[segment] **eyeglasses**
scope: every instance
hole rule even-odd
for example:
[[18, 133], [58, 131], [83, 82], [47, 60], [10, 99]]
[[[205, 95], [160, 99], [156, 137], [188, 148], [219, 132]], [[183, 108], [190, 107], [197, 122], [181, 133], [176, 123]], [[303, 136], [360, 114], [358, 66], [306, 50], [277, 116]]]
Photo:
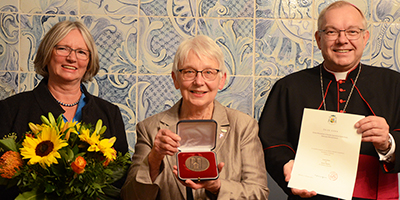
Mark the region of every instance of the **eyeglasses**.
[[55, 48], [56, 52], [57, 55], [64, 56], [68, 56], [70, 55], [72, 51], [76, 51], [75, 52], [77, 59], [81, 60], [85, 60], [89, 59], [90, 53], [90, 51], [82, 49], [73, 49], [67, 46], [59, 45], [57, 45], [53, 48]]
[[219, 69], [205, 69], [201, 71], [199, 71], [192, 69], [188, 68], [190, 69], [180, 69], [178, 70], [182, 75], [183, 80], [185, 80], [189, 81], [194, 80], [197, 75], [197, 73], [201, 73], [202, 77], [206, 80], [208, 81], [212, 81], [216, 79], [217, 75], [220, 71]]
[[360, 38], [361, 32], [365, 31], [365, 29], [357, 28], [351, 28], [343, 30], [340, 30], [332, 28], [328, 28], [324, 30], [319, 30], [319, 32], [323, 32], [326, 40], [335, 40], [339, 38], [340, 32], [344, 32], [348, 40], [356, 40]]

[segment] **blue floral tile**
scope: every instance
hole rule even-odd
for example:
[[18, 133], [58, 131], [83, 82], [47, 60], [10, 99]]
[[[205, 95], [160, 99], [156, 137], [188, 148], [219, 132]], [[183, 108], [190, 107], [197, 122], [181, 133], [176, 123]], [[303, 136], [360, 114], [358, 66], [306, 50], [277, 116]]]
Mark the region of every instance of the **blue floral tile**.
[[0, 3], [0, 12], [8, 12], [6, 13], [13, 12], [18, 12], [19, 10], [18, 11], [19, 5], [19, 1], [13, 0], [1, 0]]
[[40, 82], [41, 81], [43, 77], [35, 73], [29, 72], [27, 73], [20, 73], [19, 76], [20, 76], [18, 84], [19, 84], [19, 91], [17, 92], [24, 92], [33, 90]]
[[33, 72], [34, 70], [34, 66], [33, 62], [36, 55], [37, 48], [38, 48], [41, 41], [44, 36], [50, 29], [52, 27], [57, 23], [61, 21], [67, 20], [71, 20], [73, 21], [78, 19], [74, 16], [68, 16], [46, 15], [20, 15], [21, 21], [20, 20], [21, 32], [21, 37], [20, 41], [21, 47], [21, 54], [20, 52], [21, 59], [20, 66], [20, 70], [26, 72], [30, 71]]
[[367, 28], [367, 29], [370, 33], [370, 35], [369, 40], [368, 40], [363, 52], [363, 56], [362, 56], [361, 61], [364, 65], [365, 64], [371, 65], [372, 64], [371, 59], [372, 52], [371, 54], [372, 48], [372, 43], [375, 42], [372, 37], [371, 33], [372, 29], [372, 25]]
[[167, 0], [152, 0], [148, 1], [141, 3], [140, 8], [141, 11], [147, 16], [167, 16]]
[[320, 64], [324, 61], [324, 58], [323, 58], [321, 50], [319, 49], [316, 43], [315, 44], [315, 45], [313, 49], [313, 61], [312, 66], [316, 66]]
[[374, 1], [373, 2], [373, 21], [376, 22], [381, 22], [388, 23], [399, 22], [400, 14], [399, 12], [400, 2], [396, 1], [378, 0]]
[[374, 33], [370, 38], [371, 48], [371, 64], [376, 66], [393, 69], [393, 70], [400, 71], [398, 64], [400, 61], [400, 56], [397, 51], [399, 47], [397, 43], [390, 42], [399, 40], [400, 36], [400, 24], [389, 24], [383, 23], [385, 24], [374, 24], [374, 25], [371, 31]]
[[274, 1], [268, 0], [257, 0], [256, 3], [256, 17], [259, 18], [274, 18], [274, 14], [276, 9], [274, 9], [275, 7]]
[[229, 74], [236, 75], [249, 75], [253, 74], [253, 40], [252, 42], [254, 24], [253, 20], [241, 19], [230, 20], [218, 19], [200, 19], [198, 25], [199, 23], [199, 34], [207, 35], [216, 41], [220, 46], [224, 54], [224, 58], [227, 69], [228, 67]]
[[313, 23], [305, 20], [257, 20], [256, 25], [256, 30], [255, 39], [256, 45], [255, 54], [256, 60], [255, 67], [256, 75], [263, 76], [283, 76], [312, 66], [312, 53], [313, 45], [312, 41], [313, 35]]
[[[367, 21], [371, 19], [371, 0], [346, 0], [351, 3], [361, 10], [364, 14], [367, 20]], [[336, 1], [337, 0], [315, 0], [314, 4], [315, 6], [315, 8], [314, 19], [318, 19], [319, 13], [326, 7], [330, 4]]]
[[135, 152], [135, 145], [137, 141], [136, 128], [132, 131], [126, 131], [126, 136], [128, 144], [128, 150], [129, 152], [132, 157]]
[[196, 14], [198, 9], [196, 4], [196, 0], [174, 0], [170, 2], [172, 2], [172, 5], [168, 4], [167, 4], [166, 8], [167, 7], [168, 16], [172, 16], [182, 18], [192, 17], [196, 17]]
[[4, 99], [18, 93], [18, 74], [15, 72], [0, 72], [0, 100]]
[[94, 87], [94, 91], [88, 90], [93, 94], [112, 103], [119, 104], [133, 108], [135, 108], [135, 102], [134, 100], [136, 97], [134, 89], [136, 82], [136, 77], [132, 75], [126, 75], [104, 74], [98, 74], [95, 78], [96, 81], [91, 82], [91, 84], [97, 85], [88, 87], [90, 88]]
[[139, 5], [138, 0], [78, 0], [80, 3], [80, 14], [100, 14], [98, 15], [105, 14], [117, 17], [124, 18], [128, 21], [130, 21], [129, 17], [130, 18], [133, 17], [137, 18], [138, 17], [139, 9]]
[[0, 31], [0, 70], [15, 71], [19, 70], [19, 34], [20, 36], [19, 28], [20, 24], [17, 14], [9, 13], [0, 13], [0, 21], [1, 19], [0, 28], [3, 31]]
[[78, 13], [78, 0], [44, 0], [46, 1], [40, 0], [20, 0], [21, 4], [20, 5], [21, 12], [25, 13], [34, 14], [56, 14], [73, 15], [77, 15]]
[[193, 33], [192, 31], [188, 32], [177, 24], [175, 19], [172, 21], [168, 18], [154, 18], [140, 17], [140, 21], [141, 27], [140, 26], [139, 47], [139, 57], [141, 64], [139, 67], [139, 74], [167, 74], [171, 73], [172, 65], [175, 53], [180, 43], [186, 38], [191, 37]]
[[312, 5], [313, 1], [311, 0], [291, 1], [293, 0], [285, 0], [280, 3], [278, 2], [280, 1], [275, 1], [276, 8], [277, 8], [278, 12], [275, 13], [275, 17], [282, 19], [311, 19], [312, 17], [312, 12], [313, 8]]
[[269, 94], [273, 86], [276, 82], [276, 81], [280, 79], [278, 76], [278, 78], [262, 77], [258, 77], [255, 79], [254, 98], [254, 118], [258, 120], [259, 120], [260, 117]]
[[120, 107], [120, 109], [124, 114], [126, 118], [126, 130], [134, 130], [136, 115], [135, 111], [136, 105], [136, 76], [130, 75], [125, 75], [103, 74], [99, 74], [95, 77], [95, 81], [89, 82], [88, 85], [88, 91], [92, 94], [108, 101]]
[[234, 0], [230, 1], [218, 0], [200, 0], [199, 3], [199, 13], [200, 17], [228, 17], [232, 18], [241, 17], [253, 17], [254, 13], [254, 1], [252, 0]]
[[243, 112], [253, 117], [253, 111], [252, 100], [251, 96], [253, 95], [253, 77], [247, 76], [248, 77], [240, 76], [228, 76], [224, 88], [217, 93], [216, 99], [223, 105]]
[[147, 16], [167, 16], [168, 14], [168, 13], [167, 9], [172, 10], [173, 10], [173, 5], [167, 3], [170, 2], [175, 2], [172, 0], [173, 1], [163, 0], [147, 0], [149, 1], [145, 1], [140, 4], [140, 10]]
[[166, 110], [172, 107], [181, 97], [180, 91], [175, 88], [172, 79], [170, 75], [144, 75], [138, 77], [137, 92], [138, 90], [137, 103], [137, 118], [138, 122], [143, 120], [148, 117]]
[[85, 16], [81, 19], [90, 31], [94, 39], [99, 55], [100, 67], [102, 73], [122, 73], [129, 74], [136, 73], [138, 63], [137, 58], [137, 45], [138, 23], [137, 19], [132, 18], [132, 21], [128, 22], [122, 19], [107, 17]]
[[268, 0], [266, 1], [257, 1], [256, 12], [256, 18], [269, 18], [290, 19], [312, 19], [313, 2], [312, 0], [292, 1], [293, 0], [273, 1]]

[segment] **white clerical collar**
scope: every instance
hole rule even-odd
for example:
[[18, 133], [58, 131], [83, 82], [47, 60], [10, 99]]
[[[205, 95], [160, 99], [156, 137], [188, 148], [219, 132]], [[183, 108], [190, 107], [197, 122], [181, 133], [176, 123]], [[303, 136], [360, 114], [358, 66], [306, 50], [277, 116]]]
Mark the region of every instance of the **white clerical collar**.
[[324, 66], [324, 69], [329, 72], [333, 74], [334, 74], [334, 75], [336, 79], [336, 81], [342, 80], [346, 80], [347, 75], [350, 70], [343, 72], [335, 72], [328, 69]]

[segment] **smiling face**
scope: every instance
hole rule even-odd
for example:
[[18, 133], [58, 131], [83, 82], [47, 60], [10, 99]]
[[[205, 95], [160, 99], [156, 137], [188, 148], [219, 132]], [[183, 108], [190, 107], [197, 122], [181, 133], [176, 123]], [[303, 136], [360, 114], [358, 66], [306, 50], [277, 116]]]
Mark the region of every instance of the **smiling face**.
[[[48, 65], [47, 64], [49, 75], [49, 80], [57, 82], [75, 82], [80, 83], [82, 78], [86, 72], [89, 60], [83, 60], [77, 59], [75, 50], [74, 52], [73, 50], [69, 56], [61, 56], [56, 54], [55, 48], [53, 48], [51, 59]], [[81, 32], [77, 29], [72, 29], [57, 45], [67, 46], [73, 49], [80, 49], [89, 50], [82, 36]]]
[[[202, 77], [201, 73], [197, 73], [197, 75], [194, 80], [183, 80], [182, 75], [179, 71], [175, 72], [173, 70], [172, 76], [174, 83], [176, 89], [180, 89], [182, 95], [183, 101], [182, 106], [182, 110], [187, 109], [195, 110], [200, 111], [213, 108], [213, 102], [217, 94], [218, 90], [223, 88], [226, 78], [226, 74], [222, 75], [218, 74], [216, 79], [212, 81], [207, 81]], [[219, 69], [218, 63], [216, 60], [208, 58], [203, 55], [201, 59], [192, 51], [190, 51], [187, 57], [181, 66], [178, 66], [178, 69], [193, 69], [199, 71], [210, 68], [215, 69]]]
[[[324, 33], [316, 31], [315, 35], [318, 46], [321, 51], [324, 58], [325, 67], [333, 71], [340, 72], [347, 71], [357, 66], [361, 59], [365, 47], [369, 38], [369, 33], [367, 29], [361, 33], [360, 38], [355, 40], [348, 40], [343, 31], [339, 33], [338, 39], [329, 41], [324, 37]], [[324, 30], [328, 28], [333, 28], [337, 30], [346, 30], [350, 28], [355, 28], [366, 29], [363, 24], [363, 19], [360, 13], [351, 5], [346, 5], [341, 7], [328, 10], [325, 14], [325, 18], [322, 22], [321, 30]]]

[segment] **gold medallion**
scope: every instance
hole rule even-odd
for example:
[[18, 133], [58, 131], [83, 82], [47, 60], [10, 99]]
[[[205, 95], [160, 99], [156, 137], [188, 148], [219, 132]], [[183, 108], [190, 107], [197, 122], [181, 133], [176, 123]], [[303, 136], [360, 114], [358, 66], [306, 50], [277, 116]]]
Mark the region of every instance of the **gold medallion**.
[[199, 172], [204, 171], [208, 169], [210, 165], [209, 161], [205, 158], [201, 156], [190, 156], [185, 162], [186, 167], [190, 170], [193, 171]]

